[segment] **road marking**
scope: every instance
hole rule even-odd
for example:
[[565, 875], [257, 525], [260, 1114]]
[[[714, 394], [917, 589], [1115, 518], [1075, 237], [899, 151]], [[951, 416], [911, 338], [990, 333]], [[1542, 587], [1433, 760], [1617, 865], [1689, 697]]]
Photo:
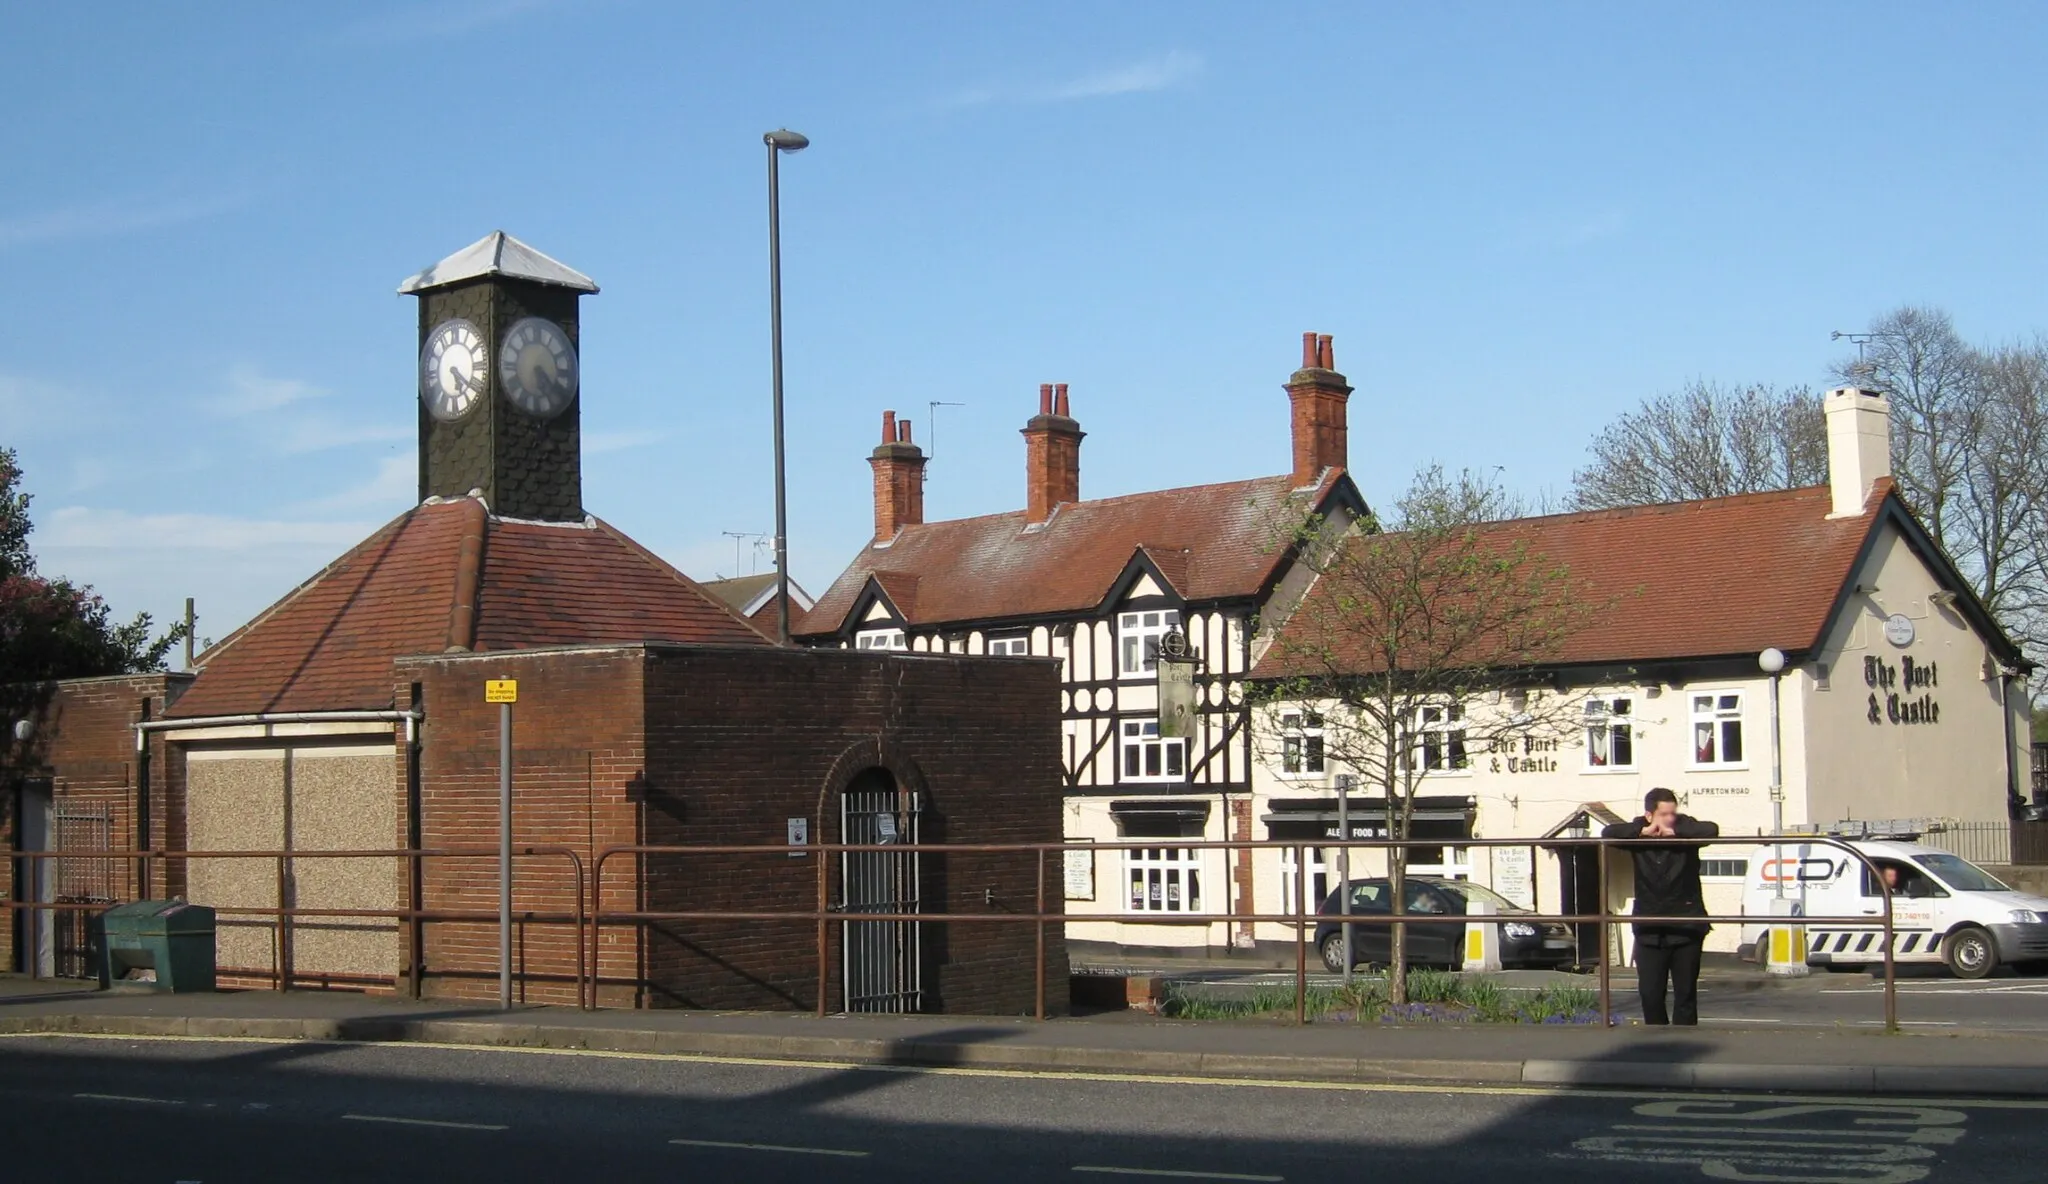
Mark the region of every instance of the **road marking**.
[[862, 1150], [828, 1148], [676, 1138], [669, 1140], [670, 1144], [704, 1148], [832, 1156], [851, 1158], [868, 1157], [870, 1152]]
[[[458, 1053], [577, 1057], [663, 1063], [886, 1073], [906, 1075], [1193, 1086], [1229, 1089], [1249, 1088], [1334, 1092], [1605, 1099], [1783, 1102], [1783, 1094], [1682, 1091], [1558, 1085], [1350, 1082], [1279, 1078], [1233, 1078], [1068, 1070], [1038, 1070], [870, 1064], [821, 1060], [464, 1044], [442, 1042], [317, 1040], [237, 1036], [147, 1035], [88, 1033], [0, 1032], [0, 1039], [89, 1040], [204, 1044], [325, 1046], [360, 1049], [423, 1050]], [[1888, 1096], [1885, 1101], [1898, 1105], [1923, 1104], [1997, 1110], [2048, 1110], [2048, 1099]], [[1801, 1101], [1849, 1105], [1869, 1104], [1869, 1095], [1800, 1094]]]
[[350, 1113], [340, 1116], [346, 1120], [395, 1124], [437, 1128], [488, 1131], [503, 1131], [508, 1129], [507, 1125], [458, 1122], [404, 1117], [355, 1114]]
[[1161, 1178], [1216, 1180], [1228, 1181], [1259, 1182], [1263, 1184], [1279, 1184], [1285, 1177], [1276, 1175], [1243, 1174], [1184, 1170], [1137, 1168], [1132, 1167], [1077, 1165], [1071, 1170], [1081, 1173], [1109, 1174]]
[[80, 1092], [73, 1095], [76, 1099], [111, 1101], [175, 1106], [187, 1104], [184, 1100], [167, 1099], [128, 1095]]
[[[1782, 1184], [1907, 1184], [1927, 1178], [1941, 1147], [1953, 1146], [1963, 1137], [1966, 1114], [1959, 1109], [1919, 1105], [1789, 1102], [1753, 1105], [1731, 1101], [1670, 1100], [1636, 1105], [1633, 1117], [1662, 1121], [1613, 1122], [1605, 1133], [1582, 1138], [1553, 1156], [1636, 1164], [1693, 1165], [1708, 1179], [1768, 1180]], [[1800, 1125], [1775, 1125], [1786, 1120], [1806, 1120]]]

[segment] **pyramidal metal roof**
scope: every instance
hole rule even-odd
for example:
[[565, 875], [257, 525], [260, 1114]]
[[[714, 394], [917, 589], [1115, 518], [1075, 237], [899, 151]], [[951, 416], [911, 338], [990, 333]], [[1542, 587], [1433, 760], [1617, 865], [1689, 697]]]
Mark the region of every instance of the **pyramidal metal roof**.
[[406, 279], [398, 288], [399, 294], [413, 294], [489, 275], [498, 275], [594, 294], [600, 290], [594, 280], [497, 229], [476, 242]]

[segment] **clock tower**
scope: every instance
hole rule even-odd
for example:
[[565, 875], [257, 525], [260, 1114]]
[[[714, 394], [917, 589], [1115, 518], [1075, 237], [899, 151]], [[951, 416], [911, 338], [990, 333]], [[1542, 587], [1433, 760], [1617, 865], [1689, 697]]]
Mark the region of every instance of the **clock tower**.
[[584, 517], [580, 478], [579, 299], [599, 289], [591, 279], [498, 230], [408, 279], [397, 290], [419, 297], [419, 497], [460, 497], [479, 489], [491, 511], [498, 516], [548, 521], [581, 521]]

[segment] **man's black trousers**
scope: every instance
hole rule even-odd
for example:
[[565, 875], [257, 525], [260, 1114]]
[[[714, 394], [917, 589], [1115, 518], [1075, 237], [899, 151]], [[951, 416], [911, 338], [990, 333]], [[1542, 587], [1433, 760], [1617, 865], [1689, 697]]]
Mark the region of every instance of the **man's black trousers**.
[[[1644, 1023], [1651, 1025], [1697, 1025], [1697, 986], [1704, 940], [1704, 934], [1653, 931], [1638, 933], [1635, 950]], [[1666, 1010], [1667, 979], [1671, 997], [1670, 1012]]]

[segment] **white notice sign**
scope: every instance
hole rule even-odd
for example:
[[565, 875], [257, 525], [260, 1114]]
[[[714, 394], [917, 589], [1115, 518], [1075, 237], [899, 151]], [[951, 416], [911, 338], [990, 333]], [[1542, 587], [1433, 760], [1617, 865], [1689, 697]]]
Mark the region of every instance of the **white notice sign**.
[[1067, 900], [1093, 900], [1095, 895], [1094, 876], [1095, 850], [1091, 847], [1073, 847], [1063, 851], [1064, 895]]
[[[787, 846], [800, 847], [808, 845], [808, 818], [787, 818]], [[797, 858], [805, 857], [803, 852], [791, 851], [789, 856]]]
[[1492, 848], [1492, 887], [1495, 892], [1516, 904], [1532, 910], [1535, 906], [1535, 899], [1531, 851], [1525, 847]]

